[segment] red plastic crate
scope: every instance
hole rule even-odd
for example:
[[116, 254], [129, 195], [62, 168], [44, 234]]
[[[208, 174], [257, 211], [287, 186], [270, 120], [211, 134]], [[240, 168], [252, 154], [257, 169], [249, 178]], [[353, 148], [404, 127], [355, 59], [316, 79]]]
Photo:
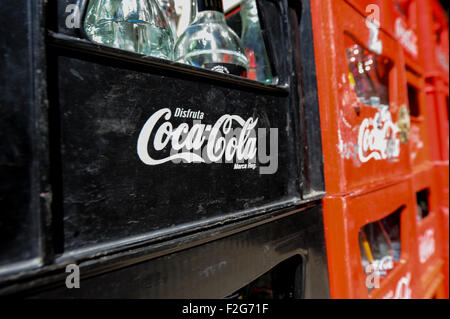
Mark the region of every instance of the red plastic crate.
[[[439, 200], [440, 192], [439, 185], [436, 180], [435, 171], [435, 167], [430, 168], [413, 174], [413, 190], [416, 195], [417, 215], [417, 246], [419, 259], [418, 262], [420, 273], [423, 279], [435, 266], [443, 261], [442, 257], [443, 241], [443, 233], [445, 230], [442, 226], [440, 214]], [[419, 217], [421, 209], [421, 200], [426, 201], [426, 205], [428, 209], [428, 216]], [[422, 282], [426, 282], [425, 278]]]
[[440, 206], [440, 220], [442, 227], [444, 230], [442, 239], [443, 243], [442, 254], [444, 262], [443, 267], [444, 280], [445, 298], [449, 299], [449, 209], [448, 205], [446, 206]]
[[434, 164], [436, 174], [436, 178], [438, 185], [438, 189], [440, 190], [439, 205], [445, 207], [449, 207], [449, 164], [447, 160], [447, 162], [443, 161], [444, 162], [438, 162]]
[[379, 0], [375, 1], [371, 0], [347, 0], [347, 2], [360, 12], [363, 16], [371, 18], [378, 16], [381, 29], [382, 29], [398, 40], [404, 50], [408, 64], [421, 68], [421, 59], [419, 45], [420, 40], [418, 32], [418, 10], [416, 0]]
[[418, 6], [416, 0], [384, 0], [384, 9], [383, 14], [385, 18], [383, 19], [384, 23], [383, 26], [388, 32], [398, 40], [404, 51], [406, 60], [406, 64], [421, 71], [422, 67], [421, 53], [419, 47], [420, 39], [420, 35], [418, 31]]
[[428, 114], [426, 104], [425, 81], [423, 77], [409, 70], [406, 70], [407, 86], [409, 108], [411, 121], [411, 125], [409, 135], [410, 155], [413, 171], [418, 171], [432, 168], [432, 160], [430, 148], [435, 143], [429, 138], [430, 130], [429, 125], [433, 125], [432, 122], [434, 118]]
[[443, 266], [444, 282], [445, 298], [449, 298], [449, 166], [448, 162], [436, 162], [435, 165], [435, 172], [436, 180], [438, 184], [439, 196], [439, 221], [441, 226], [442, 232], [442, 257], [444, 261]]
[[385, 2], [384, 0], [345, 0], [345, 1], [359, 11], [360, 14], [367, 17], [368, 16], [374, 13], [373, 9], [374, 5], [378, 6], [380, 11], [380, 18], [384, 8]]
[[[343, 194], [396, 180], [402, 180], [411, 170], [408, 140], [401, 137], [405, 127], [405, 110], [407, 110], [406, 76], [404, 70], [404, 59], [399, 43], [382, 30], [375, 30], [367, 24], [364, 16], [345, 0], [312, 1], [314, 36], [317, 60], [319, 104], [320, 105], [325, 177], [326, 187], [328, 194]], [[379, 108], [362, 103], [355, 92], [354, 85], [351, 81], [346, 49], [356, 43], [371, 53], [380, 53], [385, 62], [392, 63], [392, 67], [388, 73], [390, 97], [388, 112], [381, 112]]]
[[[382, 188], [357, 196], [335, 197], [329, 196], [324, 199], [324, 218], [328, 256], [331, 296], [333, 298], [419, 298], [423, 295], [421, 281], [418, 275], [416, 229], [417, 229], [415, 200], [411, 180]], [[393, 213], [401, 208], [401, 256], [399, 261], [386, 277], [381, 280], [379, 288], [376, 288], [369, 292], [366, 285], [368, 278], [364, 271], [361, 260], [361, 255], [359, 243], [359, 231], [363, 226], [381, 219]]]
[[431, 152], [432, 160], [437, 162], [442, 161], [448, 162], [449, 158], [449, 90], [448, 85], [440, 78], [429, 78], [427, 82], [426, 91], [427, 111], [429, 115], [429, 123], [430, 121], [429, 130], [430, 142], [432, 146]]
[[449, 73], [449, 28], [448, 19], [445, 12], [437, 0], [416, 0], [418, 12], [421, 13], [418, 16], [420, 28], [418, 28], [418, 31], [420, 39], [419, 46], [423, 56], [423, 64], [426, 77], [440, 77], [448, 83]]

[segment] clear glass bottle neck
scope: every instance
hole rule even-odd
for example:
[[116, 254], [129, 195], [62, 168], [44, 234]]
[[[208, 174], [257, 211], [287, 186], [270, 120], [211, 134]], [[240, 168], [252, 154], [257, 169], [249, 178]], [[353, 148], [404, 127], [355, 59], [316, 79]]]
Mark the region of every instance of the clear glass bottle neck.
[[258, 24], [259, 26], [259, 20], [258, 11], [256, 3], [256, 0], [243, 0], [241, 6], [241, 13], [242, 23], [244, 28], [247, 26], [254, 24]]
[[207, 10], [209, 11], [201, 11], [197, 13], [195, 22], [193, 22], [197, 24], [204, 23], [209, 23], [213, 22], [222, 24], [226, 24], [225, 14], [218, 11], [213, 11]]

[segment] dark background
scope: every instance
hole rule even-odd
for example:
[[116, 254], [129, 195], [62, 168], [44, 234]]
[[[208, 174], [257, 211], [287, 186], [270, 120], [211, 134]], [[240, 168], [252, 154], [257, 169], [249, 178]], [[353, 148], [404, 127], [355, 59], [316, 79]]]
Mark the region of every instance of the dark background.
[[448, 0], [440, 0], [442, 6], [443, 6], [447, 13], [447, 17], [449, 14], [449, 4]]

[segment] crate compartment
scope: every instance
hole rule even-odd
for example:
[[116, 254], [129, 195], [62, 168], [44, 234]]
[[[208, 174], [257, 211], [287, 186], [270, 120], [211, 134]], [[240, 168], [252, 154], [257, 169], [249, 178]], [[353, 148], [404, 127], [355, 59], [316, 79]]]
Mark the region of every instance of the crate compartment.
[[427, 112], [429, 114], [430, 122], [432, 123], [429, 127], [429, 135], [432, 141], [437, 141], [438, 147], [435, 147], [430, 150], [433, 162], [437, 162], [448, 163], [449, 155], [449, 93], [448, 88], [443, 80], [437, 77], [428, 80], [425, 87]]
[[[318, 90], [322, 102], [321, 115], [322, 127], [329, 127], [323, 137], [325, 163], [333, 163], [324, 167], [328, 193], [343, 194], [398, 178], [410, 172], [409, 138], [408, 134], [410, 123], [408, 115], [406, 86], [404, 86], [403, 60], [399, 44], [385, 32], [370, 25], [361, 13], [344, 1], [326, 1], [314, 4], [319, 14], [315, 15], [314, 25], [327, 37], [315, 37], [316, 56], [334, 56], [335, 60], [318, 65]], [[360, 72], [367, 75], [366, 83], [361, 86], [371, 88], [370, 83], [377, 83], [376, 90], [368, 90], [373, 100], [360, 98], [359, 84], [357, 76]], [[348, 51], [356, 46], [364, 53], [364, 61], [355, 65]], [[372, 81], [373, 65], [369, 56], [375, 57], [378, 62], [377, 70], [381, 72], [377, 81]], [[339, 15], [328, 15], [325, 8], [331, 6], [333, 12], [343, 12]], [[379, 99], [374, 95], [372, 91], [377, 92]], [[387, 92], [381, 94], [383, 86]]]
[[442, 238], [443, 234], [442, 230], [446, 228], [442, 227], [440, 208], [439, 203], [440, 189], [437, 182], [434, 178], [435, 168], [432, 167], [428, 169], [414, 174], [413, 179], [414, 191], [416, 195], [417, 215], [417, 235], [418, 267], [422, 280], [424, 286], [424, 290], [427, 290], [429, 285], [428, 275], [439, 263], [443, 262], [442, 257], [443, 243], [445, 243], [445, 238]]
[[418, 171], [430, 167], [432, 158], [430, 152], [429, 146], [431, 140], [429, 136], [430, 129], [429, 126], [432, 125], [432, 117], [427, 112], [425, 86], [424, 79], [407, 68], [406, 71], [407, 84], [408, 100], [408, 104], [411, 121], [411, 125], [409, 134], [410, 142], [410, 154], [413, 170]]
[[[49, 29], [55, 33], [80, 39], [85, 39], [89, 41], [89, 35], [84, 22], [88, 17], [89, 0], [64, 0], [53, 2], [47, 5], [47, 11], [49, 16], [48, 23]], [[272, 37], [267, 34], [275, 28], [275, 32], [279, 32], [280, 22], [279, 18], [283, 5], [276, 1], [270, 0], [257, 0], [258, 10], [263, 40], [264, 41], [272, 71], [272, 81], [269, 83], [277, 84], [279, 80], [277, 67], [281, 66], [275, 61], [283, 50], [278, 50], [277, 41], [279, 41], [279, 37]], [[239, 7], [227, 15], [227, 24], [240, 36], [242, 26], [240, 14], [239, 15], [240, 7]], [[107, 47], [109, 46], [97, 43], [101, 47]], [[168, 62], [171, 60], [162, 60]]]
[[[421, 282], [415, 265], [418, 257], [416, 242], [416, 207], [413, 195], [411, 181], [405, 182], [378, 189], [374, 191], [353, 196], [339, 197], [325, 197], [324, 202], [324, 222], [326, 230], [328, 258], [331, 268], [329, 268], [331, 293], [332, 298], [417, 298], [421, 292]], [[374, 238], [379, 237], [378, 245], [376, 240], [367, 246], [361, 239], [361, 230], [369, 230], [374, 230]], [[373, 248], [382, 248], [381, 241], [392, 244], [392, 260], [389, 260]], [[365, 262], [368, 250], [372, 250], [369, 259], [373, 259], [369, 264]], [[372, 207], [368, 208], [368, 203], [377, 203]], [[368, 242], [372, 234], [366, 232]], [[384, 226], [379, 227], [380, 223]]]

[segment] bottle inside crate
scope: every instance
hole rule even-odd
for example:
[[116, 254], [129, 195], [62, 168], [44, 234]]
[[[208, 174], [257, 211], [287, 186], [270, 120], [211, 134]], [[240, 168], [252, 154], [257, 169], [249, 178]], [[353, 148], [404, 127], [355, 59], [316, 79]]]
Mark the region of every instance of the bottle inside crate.
[[198, 12], [195, 21], [189, 25], [185, 31], [179, 38], [175, 46], [174, 55], [175, 61], [227, 74], [231, 74], [245, 77], [247, 73], [248, 63], [244, 48], [240, 39], [234, 31], [227, 25], [224, 13], [222, 0], [197, 0], [197, 8]]
[[249, 64], [248, 78], [262, 82], [268, 83], [272, 83], [273, 79], [272, 72], [261, 29], [256, 1], [257, 0], [243, 0], [241, 4], [241, 8], [242, 29], [241, 38]]
[[171, 28], [163, 12], [155, 0], [91, 0], [88, 5], [84, 26], [85, 31], [89, 39], [94, 42], [124, 50], [165, 59], [171, 59], [173, 54], [174, 38]]

